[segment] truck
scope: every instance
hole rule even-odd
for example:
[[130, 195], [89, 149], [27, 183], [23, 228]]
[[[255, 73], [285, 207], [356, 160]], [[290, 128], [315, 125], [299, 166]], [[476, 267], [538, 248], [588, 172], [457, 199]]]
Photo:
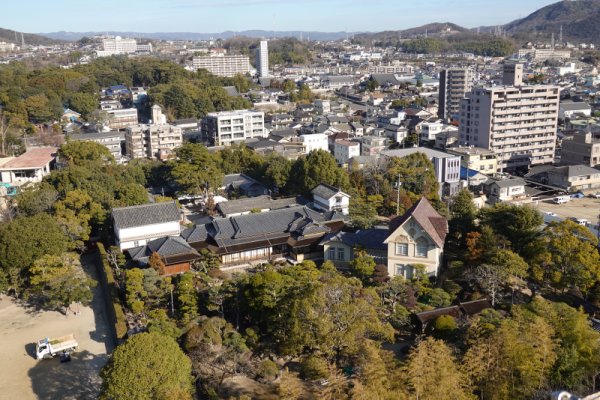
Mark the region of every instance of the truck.
[[39, 360], [47, 358], [51, 358], [57, 355], [64, 355], [69, 354], [77, 349], [78, 349], [78, 344], [73, 334], [70, 334], [59, 337], [53, 338], [45, 338], [38, 341], [36, 345], [36, 358]]

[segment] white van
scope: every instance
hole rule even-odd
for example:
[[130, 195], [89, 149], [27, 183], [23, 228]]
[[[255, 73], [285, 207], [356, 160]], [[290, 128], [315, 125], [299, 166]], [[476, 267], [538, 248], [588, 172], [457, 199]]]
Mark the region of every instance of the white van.
[[567, 195], [563, 195], [565, 196], [560, 196], [553, 198], [553, 202], [556, 204], [563, 204], [569, 202], [571, 198]]

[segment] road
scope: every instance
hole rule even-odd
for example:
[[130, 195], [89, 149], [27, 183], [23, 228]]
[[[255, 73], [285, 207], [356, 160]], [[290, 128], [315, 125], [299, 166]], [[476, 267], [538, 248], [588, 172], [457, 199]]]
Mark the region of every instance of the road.
[[[595, 235], [599, 235], [595, 227], [599, 224], [600, 206], [600, 199], [590, 198], [582, 198], [580, 199], [573, 199], [564, 204], [556, 204], [550, 201], [541, 201], [533, 205], [544, 215], [544, 219], [546, 223], [554, 221], [558, 221], [570, 218], [588, 219], [589, 223], [588, 227]], [[552, 212], [557, 216], [551, 216], [544, 214], [548, 212]]]
[[[101, 383], [99, 372], [106, 362], [112, 347], [104, 308], [103, 295], [100, 286], [96, 286], [91, 307], [71, 306], [77, 314], [72, 312], [67, 315], [52, 311], [37, 311], [23, 306], [9, 297], [0, 298], [0, 372], [0, 400], [56, 399], [97, 399]], [[79, 344], [79, 351], [73, 355], [71, 362], [62, 364], [56, 359], [36, 361], [35, 356], [35, 342], [39, 339], [64, 335], [73, 332]], [[90, 274], [95, 277], [93, 267]], [[91, 260], [87, 258], [84, 263]]]

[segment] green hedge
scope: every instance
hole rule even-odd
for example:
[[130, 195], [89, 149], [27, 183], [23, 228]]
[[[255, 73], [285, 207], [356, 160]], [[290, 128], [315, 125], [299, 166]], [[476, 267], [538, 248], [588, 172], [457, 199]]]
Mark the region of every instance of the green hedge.
[[120, 302], [118, 289], [117, 289], [112, 269], [109, 265], [105, 248], [102, 243], [97, 243], [100, 259], [100, 264], [102, 267], [100, 273], [102, 282], [105, 288], [106, 300], [109, 316], [114, 327], [113, 330], [116, 336], [117, 342], [123, 340], [127, 333], [127, 326], [124, 312]]

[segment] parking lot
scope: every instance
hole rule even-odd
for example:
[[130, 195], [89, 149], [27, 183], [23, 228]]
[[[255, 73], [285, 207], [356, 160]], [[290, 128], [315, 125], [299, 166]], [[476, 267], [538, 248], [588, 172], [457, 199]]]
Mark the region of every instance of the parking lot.
[[587, 198], [576, 199], [572, 199], [568, 202], [564, 204], [556, 204], [550, 200], [540, 201], [536, 204], [533, 205], [542, 213], [551, 212], [555, 213], [560, 219], [573, 218], [587, 219], [592, 225], [597, 225], [599, 221], [600, 209], [600, 199], [591, 198]]
[[[38, 311], [28, 308], [8, 297], [0, 298], [0, 344], [0, 399], [12, 400], [45, 399], [97, 399], [101, 383], [99, 372], [106, 362], [112, 347], [104, 307], [102, 291], [98, 285], [94, 290], [94, 297], [91, 307], [72, 306], [73, 311], [67, 315], [52, 311]], [[61, 364], [57, 358], [37, 361], [35, 357], [35, 342], [41, 338], [61, 336], [72, 332], [78, 341], [79, 349], [73, 356], [71, 362]], [[92, 276], [95, 271], [91, 268]]]

